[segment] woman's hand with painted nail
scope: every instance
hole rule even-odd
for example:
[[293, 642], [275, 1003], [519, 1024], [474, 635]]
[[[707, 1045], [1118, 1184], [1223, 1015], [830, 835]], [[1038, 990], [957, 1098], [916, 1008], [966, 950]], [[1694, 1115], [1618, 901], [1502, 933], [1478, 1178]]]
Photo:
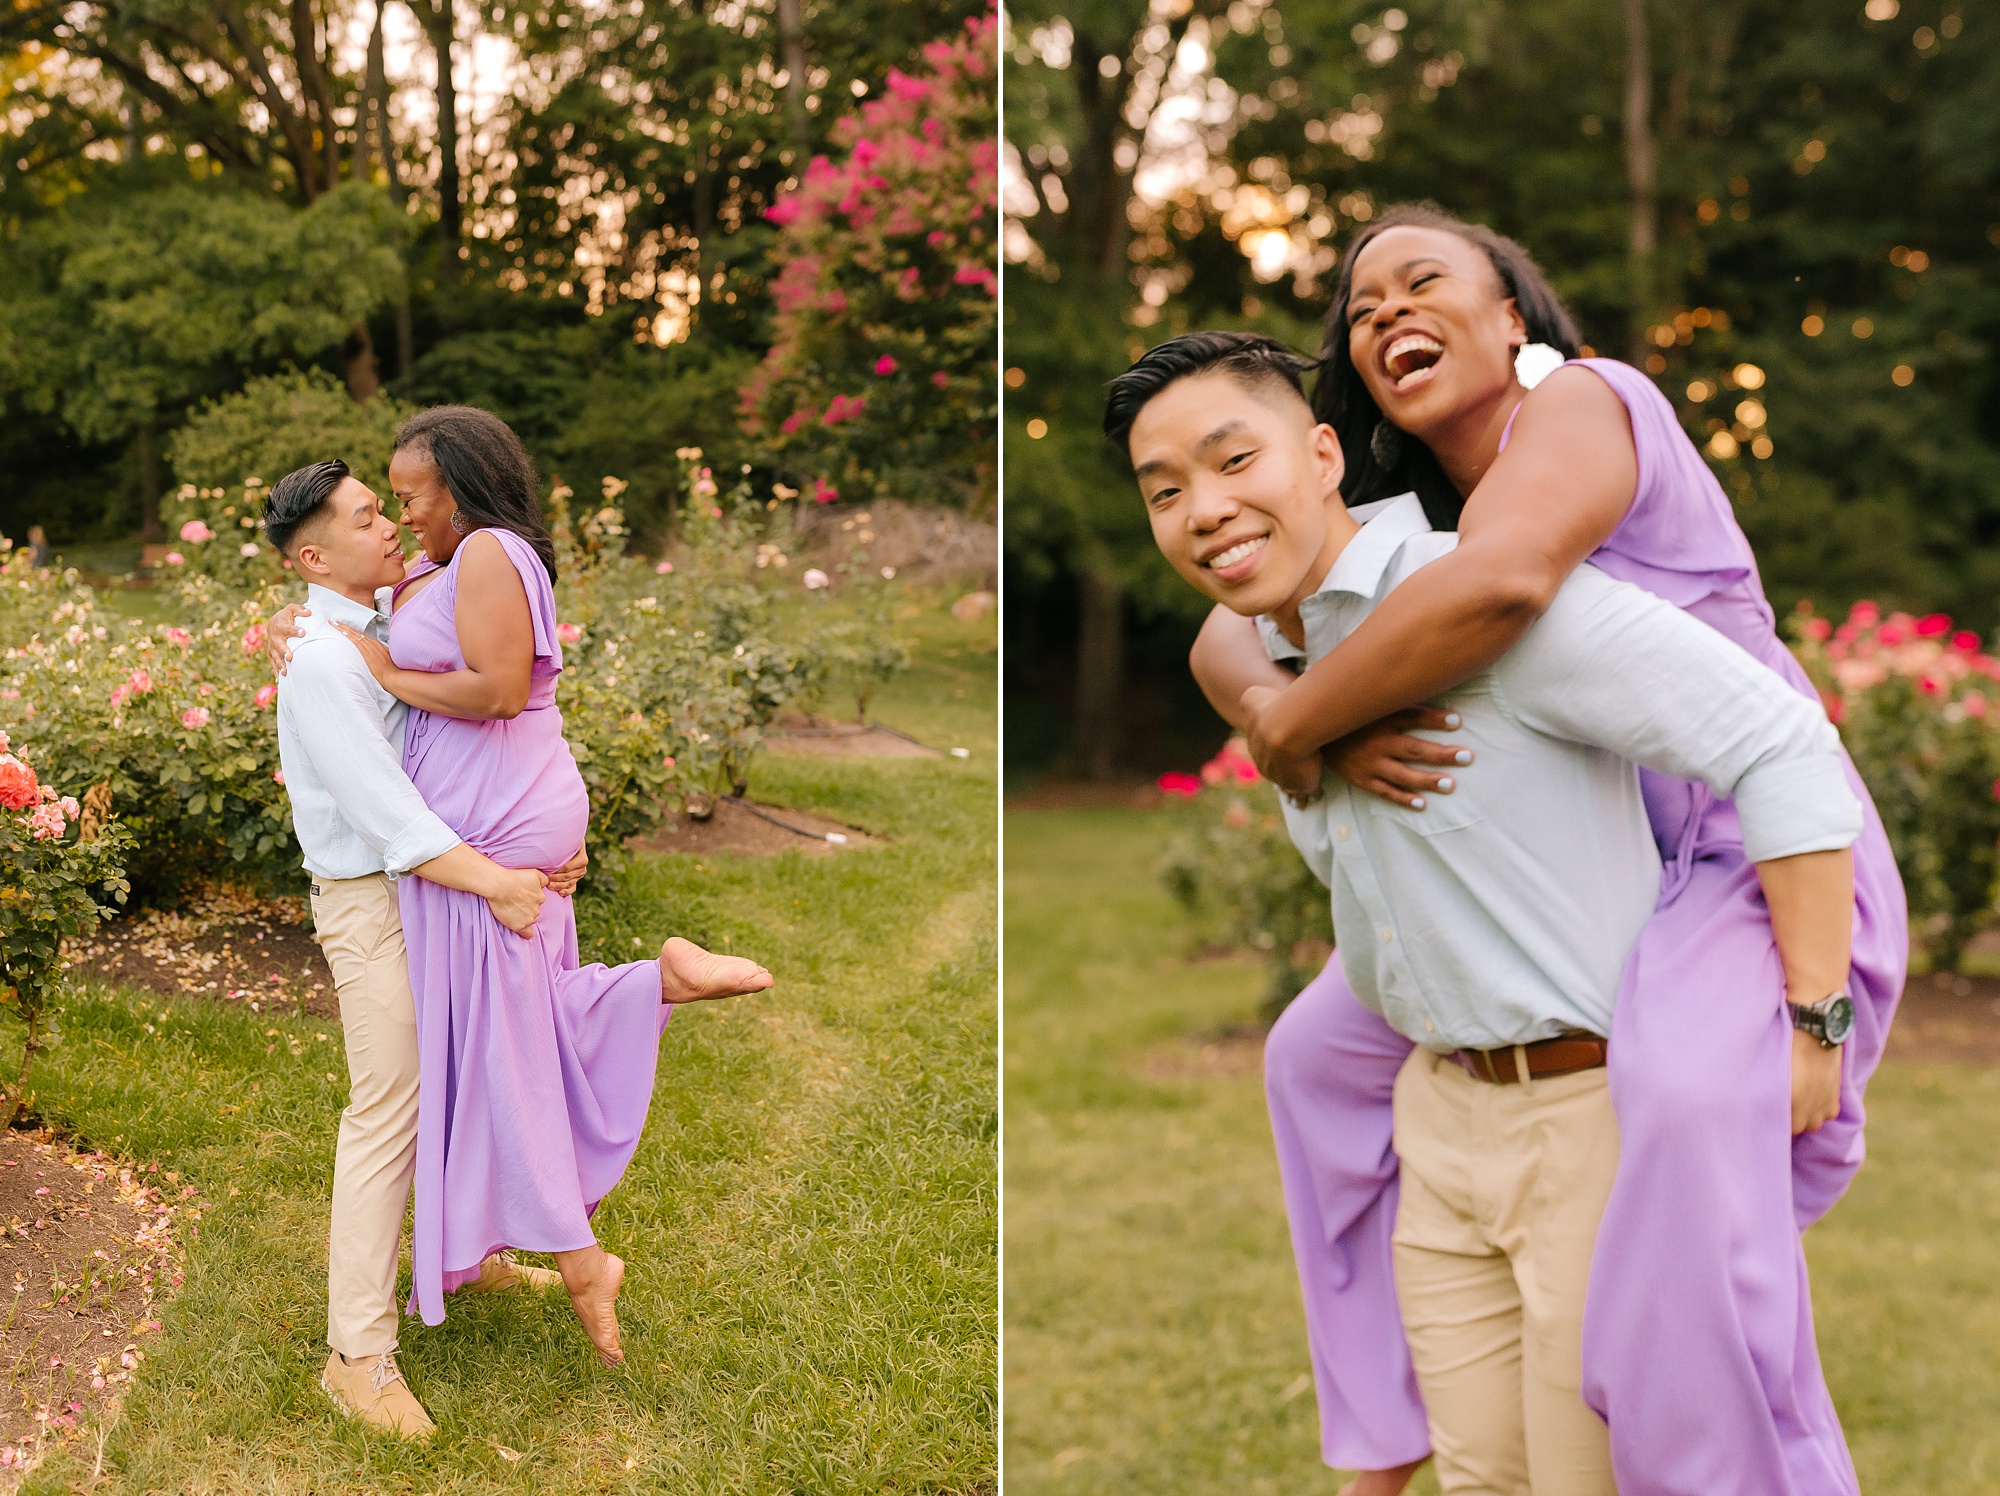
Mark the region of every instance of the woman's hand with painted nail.
[[1427, 794], [1451, 794], [1457, 785], [1453, 771], [1473, 762], [1471, 751], [1457, 745], [1439, 743], [1410, 735], [1416, 730], [1450, 732], [1460, 728], [1459, 714], [1432, 707], [1419, 707], [1397, 713], [1329, 745], [1324, 751], [1325, 763], [1337, 776], [1355, 788], [1406, 808], [1422, 810]]

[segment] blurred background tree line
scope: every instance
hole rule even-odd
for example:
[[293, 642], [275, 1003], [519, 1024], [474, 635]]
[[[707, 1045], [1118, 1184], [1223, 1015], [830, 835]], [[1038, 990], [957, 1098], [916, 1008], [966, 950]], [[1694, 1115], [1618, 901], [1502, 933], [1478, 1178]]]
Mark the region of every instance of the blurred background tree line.
[[2000, 16], [1958, 0], [1842, 0], [1808, 7], [1771, 0], [1404, 0], [1392, 7], [1335, 0], [1022, 0], [1008, 14], [1004, 161], [1008, 773], [1119, 777], [1200, 762], [1222, 731], [1188, 680], [1184, 654], [1206, 605], [1157, 560], [1127, 469], [1098, 435], [1103, 385], [1150, 343], [1192, 327], [1256, 327], [1314, 352], [1339, 256], [1354, 228], [1394, 201], [1427, 198], [1522, 240], [1548, 270], [1595, 351], [1644, 366], [1670, 397], [1731, 495], [1779, 611], [1808, 596], [1831, 612], [1864, 595], [1991, 632], [2000, 614], [2000, 184]]
[[[949, 441], [915, 499], [991, 509], [993, 282], [958, 272], [995, 261], [992, 24], [981, 0], [594, 0], [590, 3], [442, 0], [21, 0], [0, 10], [0, 534], [42, 523], [57, 546], [159, 533], [159, 497], [176, 483], [239, 484], [253, 455], [275, 467], [345, 449], [372, 469], [407, 407], [456, 400], [484, 405], [512, 423], [544, 469], [590, 485], [610, 473], [629, 483], [621, 501], [642, 533], [664, 530], [686, 447], [830, 494], [846, 473], [851, 499], [888, 491], [873, 452], [824, 450], [867, 424], [849, 421], [796, 465], [758, 431], [842, 384]], [[854, 258], [902, 293], [890, 298], [808, 294], [783, 327], [771, 290], [788, 269], [808, 293], [824, 259]], [[825, 155], [824, 173], [852, 189], [813, 222], [811, 239], [766, 215]], [[887, 339], [901, 393], [869, 344]], [[755, 411], [740, 393], [764, 361]]]

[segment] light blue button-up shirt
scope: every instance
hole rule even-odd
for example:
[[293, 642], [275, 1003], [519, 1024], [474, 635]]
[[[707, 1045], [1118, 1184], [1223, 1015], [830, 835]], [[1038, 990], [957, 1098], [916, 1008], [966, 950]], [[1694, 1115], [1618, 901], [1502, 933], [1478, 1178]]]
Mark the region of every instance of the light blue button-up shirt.
[[[1287, 829], [1330, 890], [1338, 950], [1355, 995], [1413, 1041], [1437, 1050], [1504, 1047], [1578, 1030], [1607, 1035], [1624, 964], [1657, 900], [1662, 868], [1633, 765], [1697, 781], [1734, 800], [1752, 861], [1849, 846], [1859, 837], [1863, 813], [1846, 780], [1837, 734], [1821, 709], [1729, 640], [1651, 594], [1583, 565], [1571, 576], [1548, 611], [1503, 659], [1435, 703], [1462, 716], [1462, 729], [1436, 737], [1474, 749], [1475, 762], [1417, 812], [1357, 791], [1328, 775], [1326, 797], [1303, 811], [1285, 802]], [[1306, 647], [1292, 645], [1268, 618], [1258, 622], [1270, 656], [1317, 661], [1348, 636], [1400, 581], [1456, 545], [1457, 535], [1433, 533], [1414, 494], [1355, 510], [1366, 521], [1301, 610]]]
[[379, 687], [354, 645], [333, 627], [338, 621], [387, 643], [389, 590], [381, 590], [374, 610], [317, 584], [308, 587], [305, 617], [278, 695], [278, 728], [281, 763], [306, 870], [331, 881], [387, 872], [392, 879], [450, 850], [462, 840], [425, 803], [401, 766], [406, 705]]

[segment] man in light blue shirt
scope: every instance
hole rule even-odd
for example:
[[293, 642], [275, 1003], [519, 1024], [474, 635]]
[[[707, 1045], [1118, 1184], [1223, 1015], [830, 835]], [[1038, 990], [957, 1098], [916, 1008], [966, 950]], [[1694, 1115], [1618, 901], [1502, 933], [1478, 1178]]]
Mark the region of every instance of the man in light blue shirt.
[[[1661, 867], [1634, 765], [1704, 782], [1735, 801], [1787, 971], [1846, 974], [1853, 908], [1851, 856], [1863, 820], [1823, 711], [1726, 639], [1649, 594], [1583, 566], [1512, 652], [1438, 702], [1479, 755], [1479, 773], [1413, 810], [1335, 787], [1321, 803], [1286, 811], [1295, 840], [1331, 889], [1338, 951], [1356, 996], [1417, 1045], [1396, 1081], [1393, 1131], [1403, 1179], [1394, 1240], [1398, 1298], [1438, 1452], [1457, 1468], [1525, 1468], [1518, 1445], [1535, 1448], [1535, 1469], [1563, 1474], [1541, 1495], [1613, 1491], [1606, 1430], [1580, 1397], [1582, 1308], [1597, 1227], [1617, 1166], [1617, 1129], [1602, 1068], [1623, 967], [1658, 898]], [[1155, 348], [1113, 385], [1105, 428], [1130, 454], [1159, 549], [1198, 591], [1260, 621], [1270, 654], [1315, 660], [1336, 647], [1400, 581], [1456, 543], [1431, 531], [1413, 495], [1350, 515], [1339, 496], [1343, 462], [1336, 434], [1315, 422], [1281, 349], [1245, 335], [1203, 334]], [[1837, 1104], [1838, 1050], [1813, 1079]]]
[[[414, 1175], [419, 1071], [415, 1014], [394, 880], [413, 874], [484, 897], [497, 920], [523, 936], [532, 935], [550, 879], [535, 869], [504, 869], [467, 845], [429, 809], [401, 767], [405, 705], [379, 688], [355, 647], [333, 627], [340, 621], [386, 642], [389, 590], [404, 574], [397, 527], [343, 463], [328, 461], [290, 474], [272, 490], [267, 511], [268, 536], [307, 582], [310, 612], [279, 691], [278, 728], [282, 771], [307, 872], [316, 931], [338, 991], [351, 1085], [336, 1148], [329, 1246], [329, 1360], [321, 1383], [344, 1412], [404, 1437], [426, 1439], [433, 1425], [396, 1367], [396, 1279], [401, 1229]], [[485, 1263], [480, 1286], [550, 1286], [556, 1275], [496, 1257]], [[581, 854], [553, 885], [566, 894], [581, 871]]]

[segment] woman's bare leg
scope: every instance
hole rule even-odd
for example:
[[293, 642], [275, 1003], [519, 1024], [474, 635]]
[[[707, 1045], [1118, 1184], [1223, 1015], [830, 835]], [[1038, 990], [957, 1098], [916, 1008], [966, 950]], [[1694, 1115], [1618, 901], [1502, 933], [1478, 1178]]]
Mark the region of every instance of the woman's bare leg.
[[573, 1308], [606, 1367], [617, 1367], [624, 1361], [614, 1304], [622, 1283], [625, 1265], [621, 1259], [594, 1243], [588, 1247], [554, 1254]]
[[661, 948], [659, 959], [663, 1003], [673, 1004], [716, 999], [768, 990], [775, 983], [770, 973], [756, 961], [714, 953], [680, 937], [670, 937]]
[[1341, 1489], [1340, 1496], [1400, 1496], [1416, 1473], [1429, 1457], [1385, 1470], [1359, 1472], [1356, 1479]]

